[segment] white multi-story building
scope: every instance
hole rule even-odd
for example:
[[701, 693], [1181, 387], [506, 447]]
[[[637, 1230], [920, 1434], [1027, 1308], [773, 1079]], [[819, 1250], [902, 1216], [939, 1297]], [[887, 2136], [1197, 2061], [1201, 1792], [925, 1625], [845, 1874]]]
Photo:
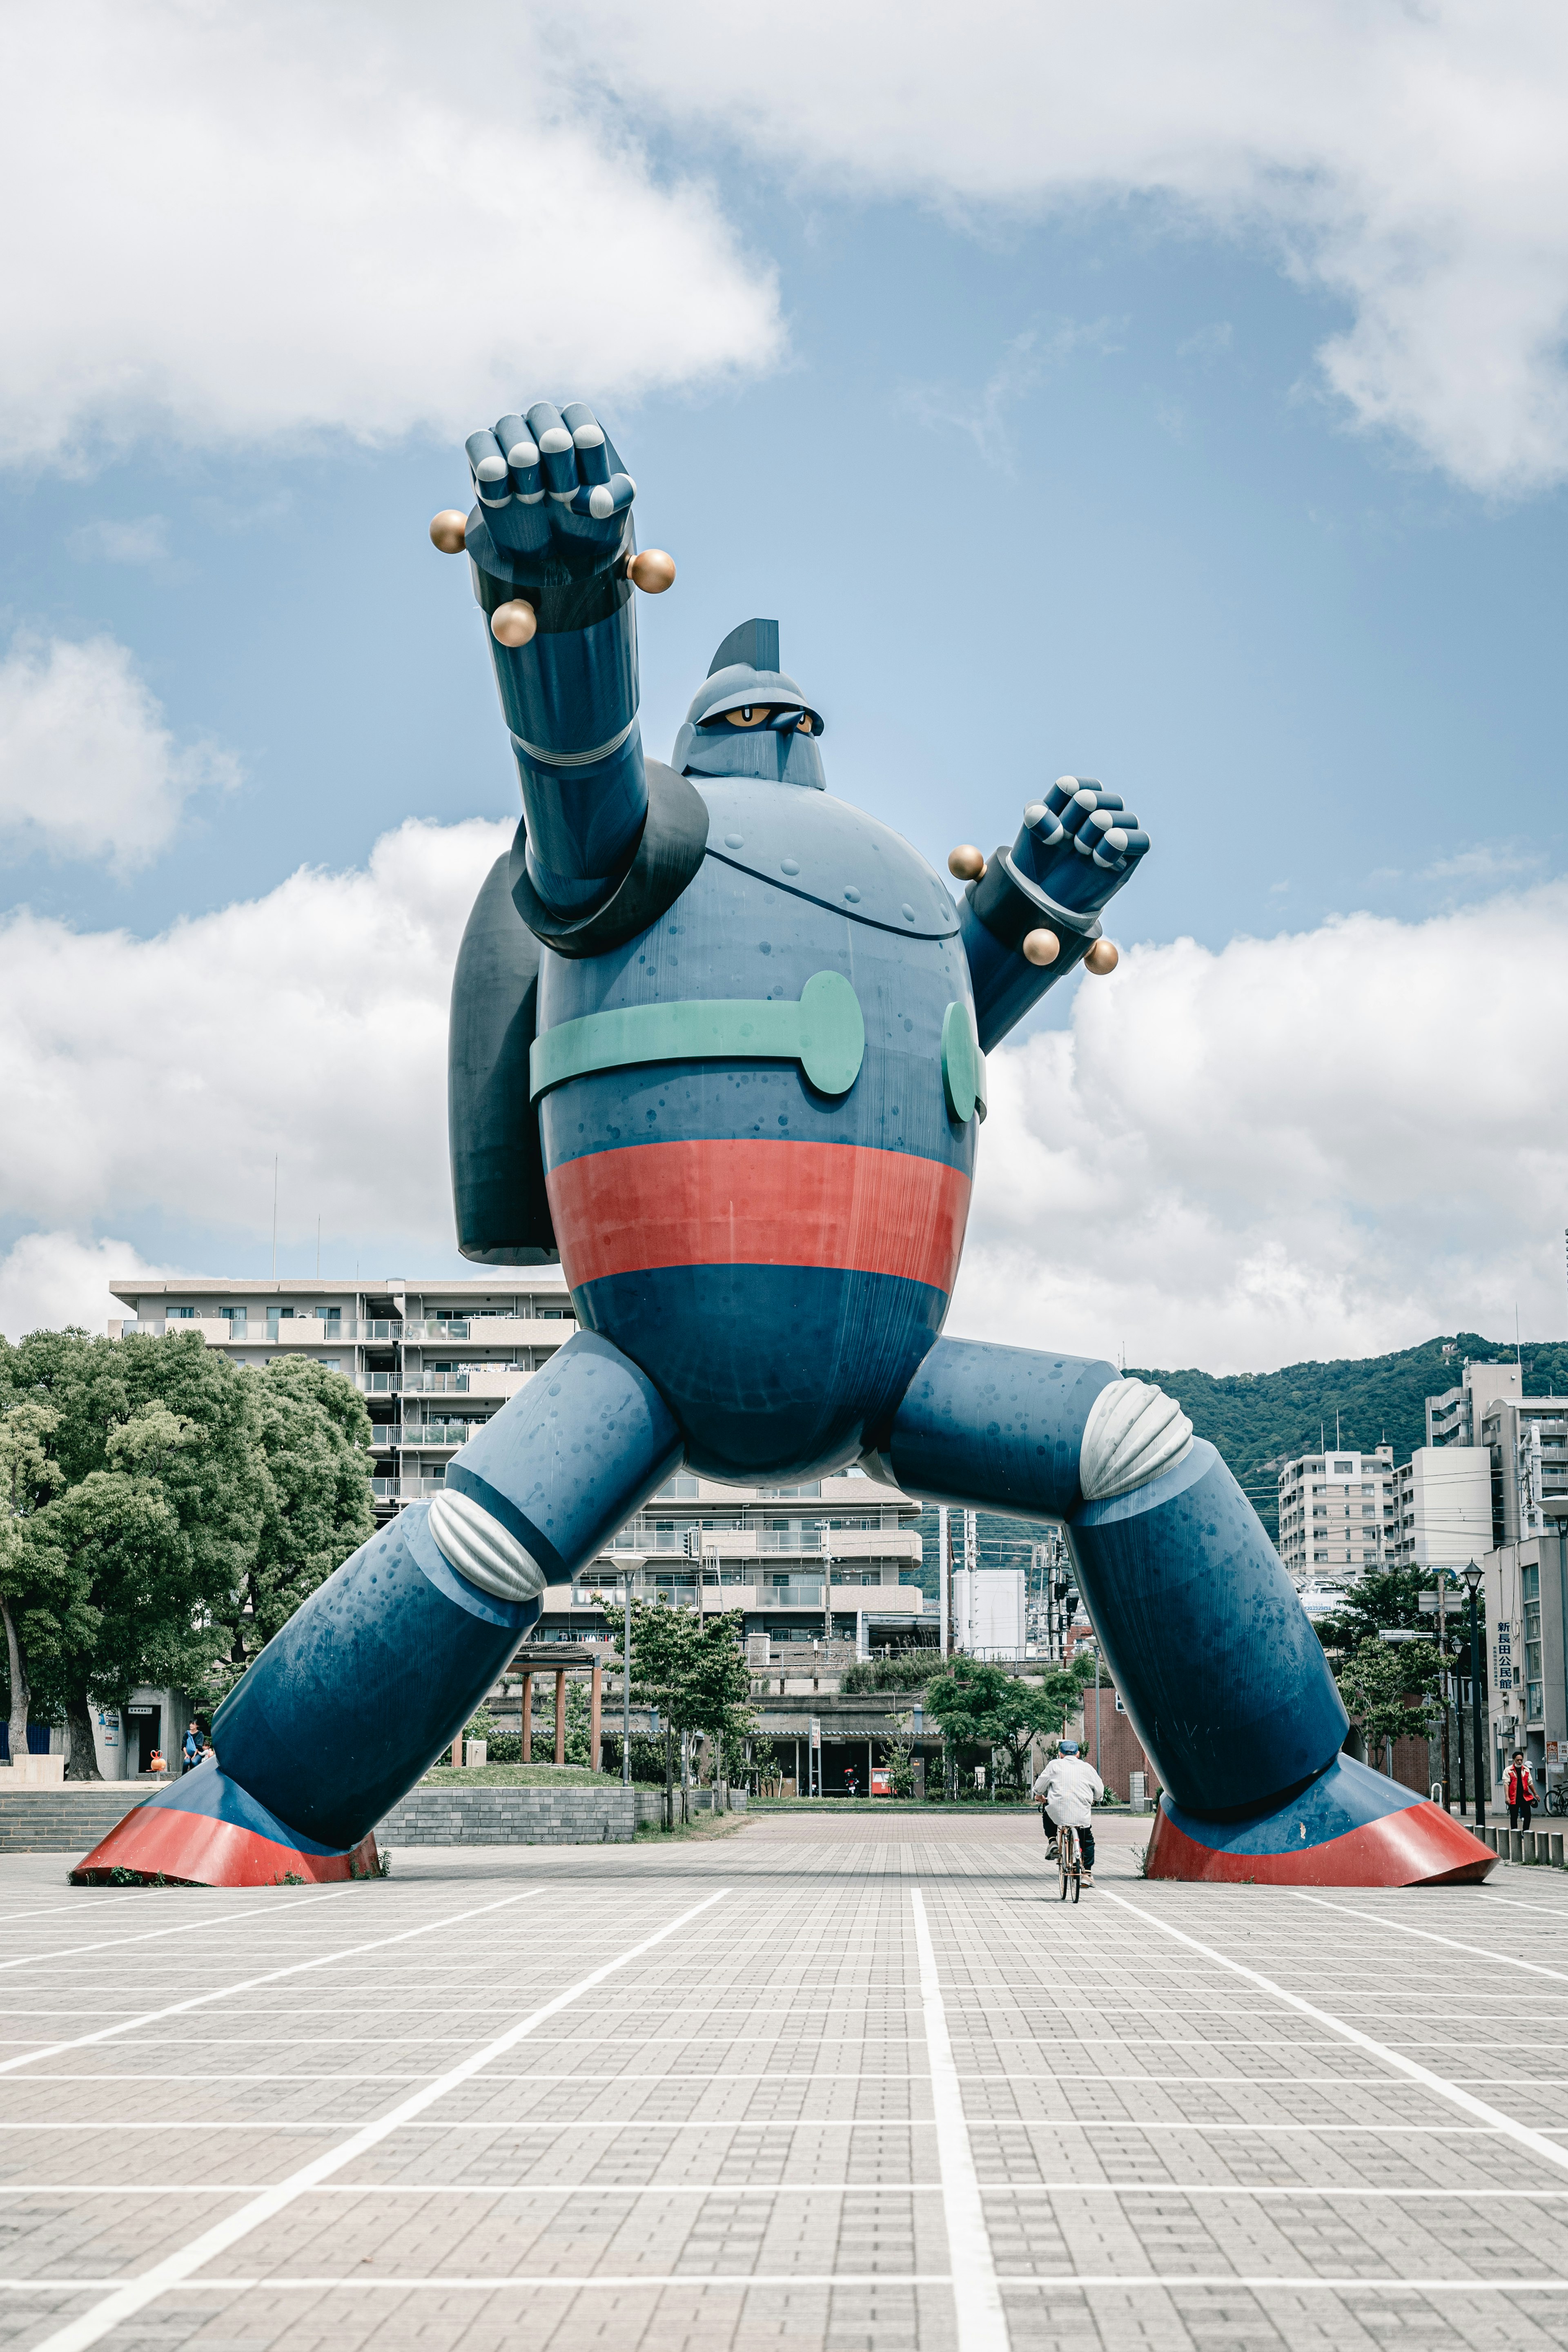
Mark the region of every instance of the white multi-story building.
[[[387, 1282], [376, 1287], [330, 1282], [130, 1280], [110, 1286], [133, 1315], [109, 1327], [110, 1334], [193, 1332], [240, 1364], [259, 1365], [301, 1353], [354, 1381], [371, 1414], [378, 1516], [442, 1490], [447, 1463], [461, 1444], [552, 1358], [577, 1327], [569, 1291], [557, 1268], [529, 1267], [502, 1286], [492, 1275], [472, 1282]], [[792, 1486], [731, 1486], [684, 1473], [672, 1477], [572, 1583], [548, 1589], [537, 1638], [586, 1638], [604, 1624], [598, 1596], [617, 1597], [629, 1571], [636, 1598], [743, 1612], [747, 1636], [780, 1643], [854, 1643], [857, 1654], [936, 1635], [920, 1586], [900, 1580], [921, 1565], [920, 1502], [852, 1473]]]
[[1568, 1497], [1568, 1397], [1514, 1397], [1500, 1398], [1489, 1404], [1481, 1422], [1479, 1442], [1487, 1448], [1490, 1464], [1492, 1541], [1496, 1547], [1514, 1546], [1547, 1533], [1557, 1515], [1544, 1507]]
[[1394, 1530], [1394, 1466], [1392, 1447], [1381, 1446], [1369, 1454], [1344, 1447], [1326, 1450], [1285, 1462], [1279, 1472], [1279, 1549], [1286, 1567], [1300, 1579], [1327, 1576], [1334, 1581], [1384, 1568], [1386, 1544]]
[[1426, 1400], [1426, 1446], [1473, 1447], [1482, 1444], [1481, 1424], [1488, 1408], [1498, 1400], [1521, 1397], [1522, 1391], [1521, 1372], [1517, 1363], [1465, 1360], [1459, 1384]]
[[1490, 1456], [1486, 1446], [1447, 1444], [1419, 1449], [1393, 1473], [1393, 1530], [1384, 1546], [1387, 1566], [1415, 1569], [1462, 1568], [1471, 1559], [1479, 1560], [1492, 1545], [1492, 1489]]

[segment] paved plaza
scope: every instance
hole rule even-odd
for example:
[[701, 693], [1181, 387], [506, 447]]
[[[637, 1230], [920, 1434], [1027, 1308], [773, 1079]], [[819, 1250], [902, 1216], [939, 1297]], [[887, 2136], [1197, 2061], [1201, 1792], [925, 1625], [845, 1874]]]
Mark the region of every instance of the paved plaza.
[[1109, 1824], [1094, 1892], [1059, 1905], [1033, 1814], [757, 1819], [731, 1837], [634, 1847], [397, 1852], [388, 1882], [238, 1893], [68, 1889], [58, 1855], [0, 1860], [0, 2329], [17, 2347], [188, 2346], [210, 2352], [342, 2346], [789, 2352], [1029, 2352], [1093, 2347], [1533, 2347], [1568, 2343], [1568, 1884], [1550, 1872], [1502, 1868], [1486, 1888], [1381, 1894], [1147, 1885], [1133, 1867], [1146, 1822]]

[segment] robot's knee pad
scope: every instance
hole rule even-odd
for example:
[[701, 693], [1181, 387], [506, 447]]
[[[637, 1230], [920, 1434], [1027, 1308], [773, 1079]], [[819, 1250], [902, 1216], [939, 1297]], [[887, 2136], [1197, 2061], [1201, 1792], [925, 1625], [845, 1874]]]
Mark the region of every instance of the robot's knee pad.
[[1180, 1464], [1193, 1449], [1194, 1436], [1191, 1422], [1174, 1401], [1154, 1386], [1134, 1379], [1122, 1379], [1103, 1388], [1090, 1408], [1080, 1444], [1079, 1485], [1084, 1502], [1104, 1501], [1131, 1492]]

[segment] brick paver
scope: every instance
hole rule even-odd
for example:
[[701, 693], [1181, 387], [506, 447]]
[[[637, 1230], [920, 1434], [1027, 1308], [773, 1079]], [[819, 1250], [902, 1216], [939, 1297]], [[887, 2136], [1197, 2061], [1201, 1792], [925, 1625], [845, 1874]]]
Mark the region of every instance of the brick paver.
[[[1388, 2347], [1518, 2352], [1568, 2343], [1568, 1889], [1555, 1874], [1509, 1868], [1489, 1888], [1324, 1895], [1144, 1884], [1131, 1862], [1147, 1823], [1107, 1822], [1095, 1889], [1076, 1907], [1057, 1903], [1035, 1819], [984, 1812], [837, 1816], [773, 1815], [711, 1844], [397, 1850], [391, 1881], [333, 1889], [70, 1891], [47, 1856], [0, 1856], [0, 2340], [19, 2345], [259, 2347], [570, 2346], [573, 2352], [1035, 2352], [1035, 2347]], [[935, 1974], [922, 2000], [913, 1894], [919, 1890]]]

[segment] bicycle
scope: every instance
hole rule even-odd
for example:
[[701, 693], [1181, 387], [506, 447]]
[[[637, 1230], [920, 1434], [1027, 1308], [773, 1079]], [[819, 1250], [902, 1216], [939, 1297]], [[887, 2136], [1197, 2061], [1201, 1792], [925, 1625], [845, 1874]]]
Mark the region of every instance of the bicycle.
[[1544, 1794], [1543, 1802], [1545, 1811], [1554, 1817], [1560, 1817], [1568, 1811], [1568, 1783], [1560, 1780], [1548, 1782]]
[[1059, 1882], [1059, 1900], [1068, 1900], [1070, 1885], [1071, 1900], [1075, 1904], [1079, 1900], [1081, 1882], [1081, 1855], [1077, 1831], [1070, 1824], [1058, 1826], [1057, 1833]]

